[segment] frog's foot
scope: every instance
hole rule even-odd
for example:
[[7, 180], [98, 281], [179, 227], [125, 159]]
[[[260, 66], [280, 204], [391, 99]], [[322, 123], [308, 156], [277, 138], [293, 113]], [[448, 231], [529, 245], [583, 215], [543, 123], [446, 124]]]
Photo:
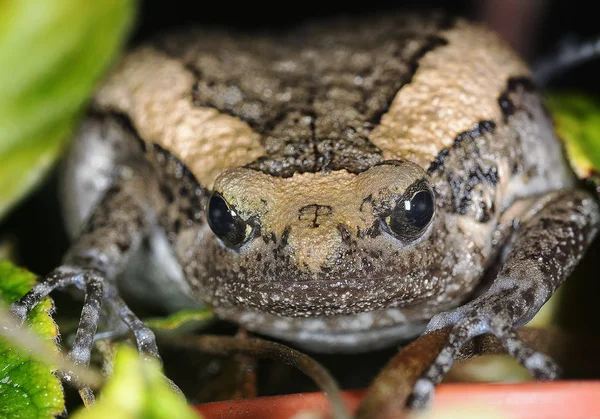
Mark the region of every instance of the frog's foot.
[[424, 407], [432, 398], [434, 387], [448, 371], [464, 345], [474, 337], [490, 332], [497, 337], [509, 354], [518, 360], [537, 379], [555, 379], [558, 375], [558, 367], [550, 358], [528, 347], [516, 337], [514, 329], [524, 325], [534, 316], [576, 265], [596, 234], [600, 225], [600, 213], [597, 203], [586, 192], [573, 190], [562, 190], [550, 193], [540, 199], [531, 212], [522, 216], [517, 224], [510, 250], [497, 277], [487, 291], [466, 305], [434, 317], [428, 325], [426, 333], [445, 328], [451, 329], [448, 340], [431, 365], [416, 383], [410, 404], [414, 407]]
[[[84, 291], [85, 297], [78, 327], [72, 347], [67, 356], [77, 365], [89, 365], [93, 343], [100, 317], [103, 302], [107, 304], [106, 308], [120, 318], [133, 333], [140, 353], [155, 358], [159, 357], [154, 333], [137, 318], [117, 293], [115, 286], [111, 284], [96, 270], [67, 266], [61, 266], [39, 282], [26, 294], [19, 300], [11, 305], [10, 310], [22, 324], [30, 311], [42, 300], [54, 290], [72, 285]], [[72, 373], [66, 372], [62, 376], [68, 381], [73, 381]]]
[[491, 333], [498, 338], [507, 352], [526, 368], [535, 379], [550, 380], [557, 378], [559, 370], [558, 366], [547, 356], [528, 347], [517, 336], [514, 330], [514, 325], [521, 322], [514, 315], [521, 311], [514, 304], [517, 300], [514, 294], [520, 291], [516, 289], [506, 289], [501, 292], [476, 299], [470, 303], [451, 311], [438, 314], [432, 318], [424, 333], [428, 333], [445, 328], [450, 328], [450, 334], [446, 343], [430, 366], [415, 384], [409, 403], [411, 408], [423, 408], [429, 405], [433, 397], [435, 385], [441, 381], [444, 375], [448, 372], [459, 355], [461, 348], [473, 338], [486, 333]]

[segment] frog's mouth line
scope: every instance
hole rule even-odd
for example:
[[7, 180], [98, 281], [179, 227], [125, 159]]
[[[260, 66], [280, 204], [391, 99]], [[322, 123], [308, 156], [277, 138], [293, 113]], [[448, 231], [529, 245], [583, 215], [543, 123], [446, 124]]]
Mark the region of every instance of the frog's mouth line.
[[242, 325], [249, 330], [293, 342], [298, 345], [311, 351], [326, 352], [359, 352], [387, 346], [416, 337], [422, 332], [429, 319], [435, 313], [430, 313], [408, 309], [391, 308], [350, 315], [322, 317], [288, 317], [239, 307], [227, 308], [220, 307], [216, 309], [217, 316]]

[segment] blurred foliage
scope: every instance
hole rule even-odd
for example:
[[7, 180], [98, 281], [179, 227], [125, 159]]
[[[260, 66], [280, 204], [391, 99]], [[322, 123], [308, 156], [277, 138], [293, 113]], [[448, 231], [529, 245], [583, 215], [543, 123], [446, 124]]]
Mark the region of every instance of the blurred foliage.
[[214, 313], [208, 308], [200, 308], [198, 309], [183, 309], [165, 317], [155, 318], [145, 320], [146, 325], [155, 330], [163, 332], [172, 332], [177, 333], [182, 332], [189, 333], [189, 332], [203, 328], [214, 319]]
[[115, 358], [113, 375], [104, 386], [100, 397], [96, 405], [88, 409], [83, 408], [73, 415], [73, 419], [103, 419], [109, 417], [113, 419], [168, 419], [172, 418], [189, 419], [198, 419], [199, 415], [187, 404], [186, 400], [172, 389], [162, 372], [158, 361], [150, 360], [144, 360], [139, 357], [136, 350], [127, 346], [122, 346], [117, 351]]
[[[175, 417], [184, 419], [199, 417], [163, 374], [158, 360], [147, 360], [140, 357], [135, 349], [124, 345], [119, 347], [110, 369], [112, 373], [110, 378], [102, 388], [99, 400], [91, 409], [83, 408], [74, 414], [73, 418], [88, 419], [111, 417], [122, 418], [158, 419]], [[9, 343], [0, 337], [0, 417], [21, 418], [53, 418], [64, 411], [65, 407], [63, 389], [59, 379], [54, 373], [56, 369], [38, 360], [37, 354], [15, 347], [14, 343]], [[7, 261], [0, 261], [0, 301], [7, 305], [21, 297], [31, 288], [35, 281], [35, 276], [29, 272], [15, 267]], [[53, 351], [57, 353], [58, 330], [50, 315], [53, 310], [53, 302], [48, 297], [35, 307], [25, 323], [31, 331], [49, 345]], [[199, 314], [203, 318], [210, 317], [210, 312], [198, 312], [176, 315], [164, 323], [167, 328], [181, 324], [177, 319], [197, 319]]]
[[[16, 348], [12, 344], [0, 337], [0, 418], [53, 418], [64, 410], [65, 406], [62, 386], [58, 377], [53, 374], [53, 368], [41, 362], [30, 352]], [[35, 280], [35, 276], [28, 272], [17, 268], [7, 262], [0, 261], [0, 301], [6, 305], [15, 301], [27, 292], [32, 286]], [[34, 334], [47, 343], [51, 350], [57, 351], [58, 330], [50, 315], [53, 309], [53, 302], [48, 298], [37, 305], [27, 318], [26, 323]]]
[[126, 35], [133, 21], [136, 0], [0, 0], [0, 217], [33, 187], [38, 183], [58, 157], [63, 147], [73, 132], [83, 109], [93, 92], [94, 87], [122, 47]]
[[568, 93], [563, 93], [548, 94], [547, 102], [556, 124], [556, 129], [559, 135], [563, 139], [569, 160], [577, 175], [582, 179], [589, 179], [595, 186], [597, 191], [600, 195], [600, 99], [585, 94], [572, 92]]

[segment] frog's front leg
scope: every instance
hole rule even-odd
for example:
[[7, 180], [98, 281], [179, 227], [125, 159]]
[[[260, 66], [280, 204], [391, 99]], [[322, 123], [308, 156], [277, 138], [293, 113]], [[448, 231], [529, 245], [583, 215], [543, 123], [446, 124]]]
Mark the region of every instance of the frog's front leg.
[[153, 333], [130, 310], [117, 293], [115, 279], [124, 269], [129, 258], [151, 227], [157, 224], [157, 219], [164, 206], [159, 190], [158, 182], [149, 163], [136, 162], [123, 167], [120, 175], [106, 193], [91, 215], [83, 231], [73, 245], [64, 260], [64, 264], [42, 279], [22, 298], [11, 306], [12, 313], [22, 322], [30, 311], [44, 298], [55, 289], [73, 285], [85, 292], [85, 298], [75, 339], [69, 355], [75, 364], [89, 365], [92, 346], [104, 301], [106, 311], [111, 314], [110, 318], [120, 318], [133, 332], [140, 352], [157, 358], [158, 353]]
[[449, 370], [464, 344], [476, 336], [490, 332], [497, 337], [510, 355], [517, 359], [537, 379], [555, 379], [558, 374], [558, 368], [550, 358], [529, 348], [517, 338], [514, 329], [523, 326], [533, 317], [575, 267], [598, 230], [600, 217], [598, 205], [593, 198], [584, 192], [575, 190], [552, 192], [541, 199], [532, 212], [531, 216], [522, 220], [516, 230], [508, 256], [499, 273], [489, 290], [467, 304], [456, 309], [436, 315], [427, 326], [426, 333], [445, 328], [452, 328], [447, 342], [435, 360], [415, 385], [410, 403], [415, 408], [423, 407], [430, 402], [435, 386]]

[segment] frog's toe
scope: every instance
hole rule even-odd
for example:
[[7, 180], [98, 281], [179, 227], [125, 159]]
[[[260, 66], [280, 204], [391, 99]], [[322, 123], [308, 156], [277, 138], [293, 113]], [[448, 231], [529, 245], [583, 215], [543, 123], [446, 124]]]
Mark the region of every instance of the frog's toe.
[[[10, 310], [17, 319], [22, 323], [30, 311], [54, 290], [72, 285], [84, 291], [85, 298], [78, 327], [72, 347], [67, 356], [75, 365], [88, 365], [90, 360], [93, 341], [101, 314], [102, 302], [104, 298], [104, 288], [106, 281], [100, 273], [92, 269], [84, 269], [72, 266], [61, 266], [35, 284], [33, 288], [20, 299], [12, 304]], [[74, 383], [76, 387], [80, 387], [70, 371], [62, 374], [66, 381]]]
[[139, 319], [127, 305], [118, 293], [115, 287], [112, 286], [108, 289], [106, 301], [110, 310], [122, 320], [134, 336], [138, 350], [142, 355], [157, 359], [160, 359], [158, 349], [154, 332]]
[[528, 358], [522, 363], [532, 375], [535, 378], [539, 380], [554, 380], [560, 377], [561, 368], [548, 356], [539, 352], [536, 352]]
[[477, 336], [490, 332], [498, 338], [507, 352], [526, 368], [535, 379], [550, 380], [557, 378], [559, 374], [559, 368], [553, 360], [547, 356], [532, 349], [519, 339], [513, 328], [519, 319], [515, 319], [510, 308], [503, 309], [491, 299], [475, 301], [450, 312], [439, 314], [433, 318], [427, 328], [427, 332], [448, 328], [450, 332], [446, 342], [432, 363], [414, 386], [413, 393], [408, 405], [413, 408], [419, 408], [426, 407], [433, 395], [433, 386], [441, 381], [445, 374], [449, 371], [464, 345]]
[[[454, 315], [448, 312], [448, 316], [436, 316], [432, 321], [436, 321], [434, 330], [450, 325], [452, 326], [448, 339], [432, 363], [414, 386], [412, 394], [408, 404], [412, 408], [423, 408], [427, 406], [433, 397], [434, 390], [434, 386], [439, 383], [452, 366], [455, 360], [458, 356], [462, 347], [470, 340], [474, 337], [487, 332], [487, 327], [486, 322], [479, 317], [460, 314], [461, 315]], [[449, 319], [454, 319], [456, 323], [451, 323]]]
[[[118, 294], [115, 286], [108, 281], [97, 270], [81, 268], [73, 266], [61, 266], [40, 281], [26, 294], [20, 299], [11, 305], [11, 311], [18, 321], [22, 323], [28, 314], [34, 307], [54, 290], [72, 285], [84, 291], [85, 297], [78, 326], [72, 346], [67, 356], [77, 365], [88, 365], [90, 361], [92, 348], [103, 306], [120, 318], [133, 333], [140, 353], [158, 359], [158, 351], [154, 334], [129, 308]], [[68, 381], [73, 380], [69, 372], [62, 375]]]
[[508, 353], [527, 369], [530, 374], [535, 378], [539, 380], [553, 380], [559, 377], [560, 373], [560, 368], [551, 358], [546, 355], [536, 351], [529, 347], [517, 337], [516, 333], [512, 330], [495, 330], [493, 335], [497, 336]]
[[411, 395], [408, 401], [408, 405], [413, 409], [424, 409], [428, 407], [433, 399], [435, 388], [435, 384], [430, 380], [426, 378], [420, 378], [415, 384]]
[[33, 288], [17, 301], [11, 304], [10, 311], [18, 322], [22, 324], [27, 316], [35, 306], [55, 290], [78, 282], [78, 271], [72, 267], [63, 266], [58, 268], [35, 284]]

